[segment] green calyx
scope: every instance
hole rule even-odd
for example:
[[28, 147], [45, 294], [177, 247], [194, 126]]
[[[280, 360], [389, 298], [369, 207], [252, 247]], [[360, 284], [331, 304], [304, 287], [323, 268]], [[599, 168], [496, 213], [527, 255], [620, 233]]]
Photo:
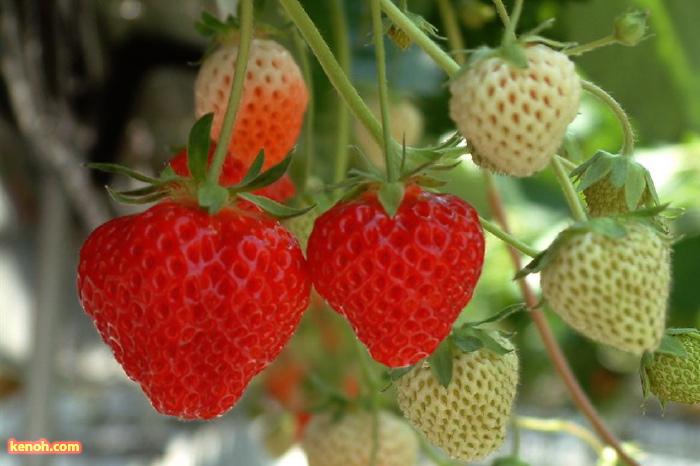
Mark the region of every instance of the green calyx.
[[647, 37], [649, 10], [643, 10], [631, 9], [617, 17], [614, 24], [614, 29], [613, 36], [619, 44], [629, 46], [635, 46]]
[[238, 184], [224, 187], [210, 179], [209, 157], [211, 143], [210, 132], [214, 114], [207, 114], [195, 122], [189, 134], [187, 149], [187, 166], [191, 175], [187, 177], [178, 176], [169, 165], [157, 179], [116, 164], [87, 164], [88, 167], [106, 172], [125, 175], [147, 185], [141, 188], [125, 191], [117, 192], [107, 187], [109, 193], [117, 202], [129, 204], [145, 204], [159, 201], [166, 198], [181, 199], [195, 199], [198, 205], [213, 215], [226, 206], [234, 204], [238, 198], [243, 199], [254, 204], [267, 214], [279, 219], [289, 218], [306, 213], [314, 207], [313, 205], [298, 209], [283, 205], [264, 197], [250, 193], [270, 185], [279, 180], [286, 172], [291, 162], [291, 154], [275, 165], [263, 172], [265, 150], [261, 150], [244, 177]]
[[595, 155], [572, 171], [570, 175], [574, 180], [578, 182], [577, 189], [583, 192], [588, 204], [591, 215], [595, 217], [614, 215], [637, 210], [646, 205], [650, 207], [659, 205], [659, 201], [653, 181], [648, 170], [640, 164], [628, 157], [610, 154], [604, 151], [599, 151]]

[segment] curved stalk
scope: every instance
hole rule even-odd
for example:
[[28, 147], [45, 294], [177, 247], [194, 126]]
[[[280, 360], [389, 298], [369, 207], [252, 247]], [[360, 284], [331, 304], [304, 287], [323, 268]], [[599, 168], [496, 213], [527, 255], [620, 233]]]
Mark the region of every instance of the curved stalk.
[[609, 94], [601, 88], [593, 83], [588, 81], [582, 80], [582, 89], [590, 93], [601, 101], [612, 110], [619, 122], [622, 128], [623, 134], [623, 145], [620, 151], [621, 155], [631, 157], [634, 151], [634, 139], [635, 141], [634, 131], [626, 114], [619, 103]]

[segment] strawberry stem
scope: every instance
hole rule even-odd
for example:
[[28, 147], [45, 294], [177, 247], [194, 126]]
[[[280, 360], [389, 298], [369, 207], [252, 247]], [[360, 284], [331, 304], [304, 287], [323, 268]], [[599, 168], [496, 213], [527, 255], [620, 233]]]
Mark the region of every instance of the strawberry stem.
[[568, 56], [577, 56], [589, 51], [602, 47], [618, 43], [617, 39], [614, 35], [611, 35], [592, 41], [588, 43], [569, 48], [561, 51]]
[[518, 416], [515, 420], [515, 424], [525, 429], [546, 432], [563, 432], [568, 433], [582, 440], [595, 450], [599, 457], [606, 447], [588, 430], [576, 423], [571, 421], [560, 419], [540, 419], [532, 417]]
[[[512, 14], [510, 19], [507, 24], [504, 23], [506, 29], [504, 34], [503, 41], [502, 45], [504, 45], [515, 42], [517, 38], [515, 30], [517, 26], [522, 10], [524, 0], [516, 0]], [[500, 4], [500, 0], [498, 1]]]
[[377, 68], [377, 75], [383, 138], [383, 149], [385, 160], [387, 181], [390, 183], [397, 181], [399, 177], [397, 163], [398, 161], [393, 152], [391, 142], [392, 141], [389, 115], [388, 88], [387, 90], [386, 70], [383, 26], [381, 18], [381, 11], [379, 0], [371, 0], [371, 10], [373, 30], [375, 45], [375, 52]]
[[384, 12], [392, 21], [396, 26], [400, 28], [432, 58], [436, 64], [446, 72], [450, 76], [459, 71], [460, 66], [426, 34], [417, 26], [397, 7], [393, 4], [391, 0], [380, 0], [381, 7]]
[[[458, 15], [454, 8], [453, 3], [449, 0], [437, 0], [438, 6], [448, 40], [450, 50], [459, 51], [466, 49], [466, 45], [457, 20]], [[454, 57], [456, 61], [459, 65], [463, 65], [465, 61], [465, 54], [459, 54]]]
[[550, 163], [555, 175], [561, 186], [568, 204], [573, 216], [577, 222], [586, 221], [587, 219], [587, 215], [582, 203], [582, 201], [575, 189], [569, 176], [559, 159], [555, 157], [553, 157]]
[[513, 236], [505, 232], [492, 223], [480, 216], [479, 215], [480, 222], [483, 228], [487, 231], [524, 254], [533, 258], [539, 255], [540, 251], [522, 242]]
[[294, 32], [293, 37], [295, 46], [300, 62], [303, 77], [310, 92], [305, 116], [304, 129], [304, 148], [302, 156], [296, 160], [301, 166], [299, 177], [295, 180], [298, 188], [298, 196], [301, 197], [306, 193], [307, 183], [310, 176], [314, 158], [314, 125], [315, 105], [313, 79], [306, 44], [300, 34]]
[[635, 138], [634, 131], [626, 114], [619, 103], [609, 94], [601, 88], [590, 81], [582, 80], [582, 89], [588, 92], [597, 98], [613, 111], [621, 126], [623, 133], [623, 144], [619, 154], [628, 157], [633, 156]]
[[240, 7], [240, 39], [229, 100], [222, 124], [221, 135], [213, 155], [213, 159], [207, 174], [207, 180], [214, 184], [218, 184], [219, 179], [232, 135], [232, 131], [241, 99], [246, 75], [246, 70], [252, 38], [253, 22], [253, 0], [241, 0]]
[[[338, 183], [343, 180], [348, 169], [349, 163], [349, 152], [348, 147], [350, 143], [351, 132], [350, 131], [350, 113], [347, 106], [343, 104], [343, 98], [339, 95], [338, 97], [340, 104], [336, 106], [337, 111], [336, 116], [337, 123], [336, 124], [337, 130], [334, 163], [333, 183]], [[335, 49], [337, 54], [339, 66], [346, 76], [351, 76], [351, 54], [349, 42], [349, 35], [347, 22], [344, 7], [340, 0], [330, 0], [329, 3], [330, 14], [334, 32]]]

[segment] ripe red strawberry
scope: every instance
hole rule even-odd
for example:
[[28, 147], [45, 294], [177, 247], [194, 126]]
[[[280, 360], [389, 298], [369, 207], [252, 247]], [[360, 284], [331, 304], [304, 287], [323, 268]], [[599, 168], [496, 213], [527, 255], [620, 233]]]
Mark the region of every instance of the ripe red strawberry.
[[128, 376], [139, 383], [156, 410], [164, 414], [189, 419], [211, 419], [229, 410], [240, 397], [249, 381], [276, 357], [294, 332], [309, 301], [310, 284], [305, 261], [296, 240], [275, 220], [259, 211], [243, 210], [232, 204], [211, 215], [193, 202], [162, 202], [142, 213], [114, 219], [97, 228], [83, 244], [78, 269], [78, 290], [81, 303]]
[[[283, 203], [296, 195], [295, 188], [289, 176], [285, 174], [277, 181], [272, 184], [252, 193], [269, 198], [279, 203]], [[234, 157], [229, 152], [225, 159], [219, 181], [222, 186], [230, 186], [239, 183], [243, 178], [247, 172], [247, 168], [242, 161]], [[169, 162], [169, 166], [172, 167], [176, 174], [180, 176], [187, 177], [191, 176], [188, 166], [187, 157], [187, 152], [184, 148]], [[210, 148], [209, 161], [208, 165], [210, 165], [215, 147], [212, 145]]]
[[337, 204], [317, 219], [308, 244], [307, 255], [316, 290], [336, 311], [345, 316], [374, 359], [388, 366], [397, 367], [414, 364], [429, 355], [448, 334], [459, 313], [470, 300], [482, 268], [484, 252], [484, 237], [476, 211], [467, 203], [452, 195], [429, 193], [413, 183], [406, 187], [403, 200], [394, 217], [389, 217], [379, 202], [376, 189], [370, 189], [354, 199]]
[[580, 102], [581, 84], [573, 64], [566, 55], [539, 44], [526, 46], [524, 52], [528, 67], [520, 68], [509, 62], [495, 52], [475, 61], [462, 73], [456, 76], [451, 83], [450, 115], [460, 132], [467, 140], [475, 163], [491, 171], [520, 177], [529, 176], [545, 168], [561, 144], [567, 127], [577, 114]]
[[[251, 46], [243, 93], [228, 149], [248, 167], [263, 147], [266, 155], [265, 169], [280, 162], [294, 146], [299, 135], [308, 101], [309, 93], [299, 68], [289, 51], [275, 41], [266, 39], [253, 39]], [[195, 105], [197, 118], [213, 111], [214, 117], [211, 134], [213, 140], [219, 140], [224, 115], [230, 92], [238, 50], [238, 41], [231, 41], [223, 45], [208, 57], [201, 66], [195, 85]]]

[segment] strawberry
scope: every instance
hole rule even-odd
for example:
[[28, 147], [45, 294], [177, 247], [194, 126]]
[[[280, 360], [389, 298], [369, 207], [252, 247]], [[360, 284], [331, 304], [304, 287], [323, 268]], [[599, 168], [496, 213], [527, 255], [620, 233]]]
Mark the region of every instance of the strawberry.
[[460, 132], [466, 139], [475, 162], [490, 171], [521, 177], [529, 176], [545, 168], [561, 144], [567, 127], [577, 114], [580, 102], [581, 84], [573, 63], [563, 54], [540, 44], [524, 46], [523, 51], [527, 65], [522, 68], [508, 61], [497, 52], [492, 52], [479, 56], [451, 81], [450, 115]]
[[[270, 198], [276, 202], [283, 203], [295, 196], [295, 188], [289, 176], [285, 174], [276, 182], [257, 191], [253, 191], [253, 194]], [[248, 169], [241, 160], [228, 153], [225, 159], [219, 181], [222, 186], [230, 186], [239, 183], [244, 177]], [[191, 176], [188, 166], [187, 159], [187, 151], [184, 149], [175, 155], [168, 164], [178, 176], [187, 177]], [[215, 147], [212, 145], [210, 149], [208, 166], [211, 163], [213, 154]]]
[[430, 193], [412, 183], [405, 187], [404, 197], [395, 215], [390, 217], [379, 202], [377, 189], [369, 188], [354, 199], [338, 203], [317, 219], [309, 240], [307, 254], [316, 290], [335, 310], [347, 318], [359, 339], [365, 344], [376, 361], [391, 367], [412, 365], [429, 355], [448, 334], [454, 321], [469, 301], [481, 272], [484, 254], [484, 237], [477, 213], [469, 204], [452, 195]]
[[669, 244], [654, 229], [638, 222], [617, 222], [604, 218], [573, 226], [563, 232], [548, 251], [549, 258], [541, 273], [541, 284], [544, 295], [556, 313], [577, 331], [592, 339], [624, 351], [639, 354], [657, 349], [663, 334], [671, 277]]
[[643, 367], [649, 382], [649, 390], [664, 403], [668, 401], [691, 405], [700, 405], [700, 333], [694, 329], [673, 337], [683, 348], [685, 355], [670, 354], [658, 352], [645, 358]]
[[395, 381], [399, 407], [408, 420], [426, 439], [452, 457], [464, 461], [472, 461], [481, 459], [497, 450], [503, 442], [518, 383], [519, 361], [512, 344], [502, 336], [494, 335], [494, 339], [509, 352], [499, 355], [482, 348], [472, 352], [466, 352], [455, 349], [453, 357], [451, 379], [446, 387], [439, 382], [430, 366], [431, 362], [425, 361]]
[[[418, 107], [407, 99], [398, 99], [391, 102], [389, 108], [389, 116], [391, 135], [397, 141], [409, 147], [414, 146], [419, 143], [422, 137], [424, 128], [424, 118]], [[385, 167], [385, 162], [382, 148], [374, 140], [366, 128], [357, 120], [355, 126], [355, 138], [359, 146], [372, 163], [380, 167]], [[379, 99], [375, 97], [367, 100], [368, 107], [377, 118], [381, 118]]]
[[647, 203], [650, 197], [649, 191], [645, 190], [633, 209], [629, 209], [624, 190], [615, 188], [608, 176], [596, 182], [582, 191], [591, 217], [598, 217], [614, 215], [638, 209]]
[[319, 414], [312, 417], [306, 428], [302, 441], [302, 447], [306, 453], [309, 466], [365, 466], [372, 464], [379, 466], [408, 466], [416, 464], [418, 455], [418, 441], [415, 434], [408, 424], [396, 416], [386, 411], [381, 411], [376, 414], [378, 418], [377, 444], [378, 448], [375, 463], [371, 463], [374, 427], [373, 413], [358, 410], [344, 413], [340, 419], [328, 414]]
[[210, 419], [221, 415], [232, 407], [241, 396], [248, 382], [277, 356], [294, 332], [309, 301], [310, 284], [305, 261], [296, 241], [278, 222], [247, 203], [243, 209], [229, 203], [213, 215], [189, 200], [162, 202], [141, 213], [111, 220], [93, 231], [81, 249], [78, 270], [78, 290], [81, 303], [128, 376], [139, 383], [156, 410], [163, 414], [189, 419]]
[[[228, 150], [248, 167], [261, 149], [265, 149], [265, 168], [279, 163], [295, 145], [300, 132], [309, 97], [309, 93], [299, 68], [289, 51], [273, 40], [257, 38], [252, 41], [243, 93]], [[219, 139], [227, 103], [229, 98], [238, 49], [238, 42], [229, 40], [205, 59], [199, 71], [195, 84], [195, 106], [197, 118], [213, 111], [214, 119], [210, 135], [215, 140]]]

